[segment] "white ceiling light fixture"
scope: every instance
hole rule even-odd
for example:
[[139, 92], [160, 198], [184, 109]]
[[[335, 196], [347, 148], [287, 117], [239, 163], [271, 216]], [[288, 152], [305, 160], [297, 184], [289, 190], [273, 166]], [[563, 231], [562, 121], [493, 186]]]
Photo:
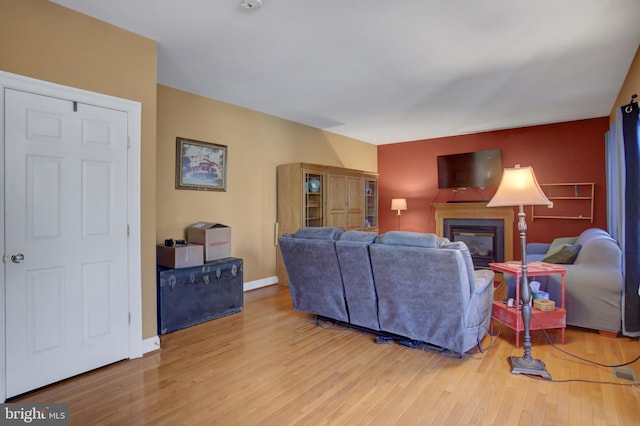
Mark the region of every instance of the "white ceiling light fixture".
[[258, 9], [262, 6], [263, 2], [262, 0], [242, 0], [240, 4], [241, 7], [245, 9]]

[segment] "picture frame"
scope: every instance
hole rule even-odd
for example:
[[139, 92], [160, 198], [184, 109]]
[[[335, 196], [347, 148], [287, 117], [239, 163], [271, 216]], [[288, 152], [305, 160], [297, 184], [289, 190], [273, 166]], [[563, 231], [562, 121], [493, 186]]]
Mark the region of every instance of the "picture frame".
[[203, 191], [222, 191], [226, 192], [227, 176], [227, 146], [219, 144], [194, 140], [181, 137], [176, 137], [176, 178], [175, 183], [176, 189], [194, 190]]

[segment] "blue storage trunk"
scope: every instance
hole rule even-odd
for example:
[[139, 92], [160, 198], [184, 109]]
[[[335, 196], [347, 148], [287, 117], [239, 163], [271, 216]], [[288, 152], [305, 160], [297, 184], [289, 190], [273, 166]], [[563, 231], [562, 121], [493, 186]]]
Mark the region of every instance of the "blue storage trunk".
[[226, 258], [208, 262], [203, 265], [193, 267], [174, 269], [158, 266], [157, 293], [157, 305], [158, 333], [163, 334], [227, 315], [239, 312], [243, 309], [243, 260], [236, 258]]

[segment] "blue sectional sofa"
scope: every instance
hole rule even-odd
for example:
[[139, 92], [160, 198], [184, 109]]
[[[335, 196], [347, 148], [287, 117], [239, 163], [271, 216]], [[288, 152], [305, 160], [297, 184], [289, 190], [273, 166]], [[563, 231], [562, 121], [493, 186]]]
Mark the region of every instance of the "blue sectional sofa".
[[474, 271], [470, 254], [464, 243], [450, 241], [432, 234], [394, 231], [378, 236], [373, 233], [358, 231], [341, 232], [338, 228], [303, 228], [292, 235], [286, 234], [279, 239], [280, 249], [289, 280], [294, 309], [307, 312], [369, 330], [377, 334], [397, 336], [439, 347], [461, 355], [478, 345], [488, 332], [493, 296], [493, 272], [486, 270]]

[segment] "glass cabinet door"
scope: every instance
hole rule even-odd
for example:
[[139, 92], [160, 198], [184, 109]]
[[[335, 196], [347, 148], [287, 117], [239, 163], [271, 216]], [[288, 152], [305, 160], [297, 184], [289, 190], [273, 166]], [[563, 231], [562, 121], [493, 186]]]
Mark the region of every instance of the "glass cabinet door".
[[303, 187], [303, 217], [304, 215], [303, 222], [305, 227], [322, 227], [324, 223], [323, 194], [325, 189], [324, 186], [324, 175], [311, 172], [304, 172]]
[[374, 230], [378, 228], [377, 198], [377, 180], [365, 178], [365, 217], [364, 230]]

